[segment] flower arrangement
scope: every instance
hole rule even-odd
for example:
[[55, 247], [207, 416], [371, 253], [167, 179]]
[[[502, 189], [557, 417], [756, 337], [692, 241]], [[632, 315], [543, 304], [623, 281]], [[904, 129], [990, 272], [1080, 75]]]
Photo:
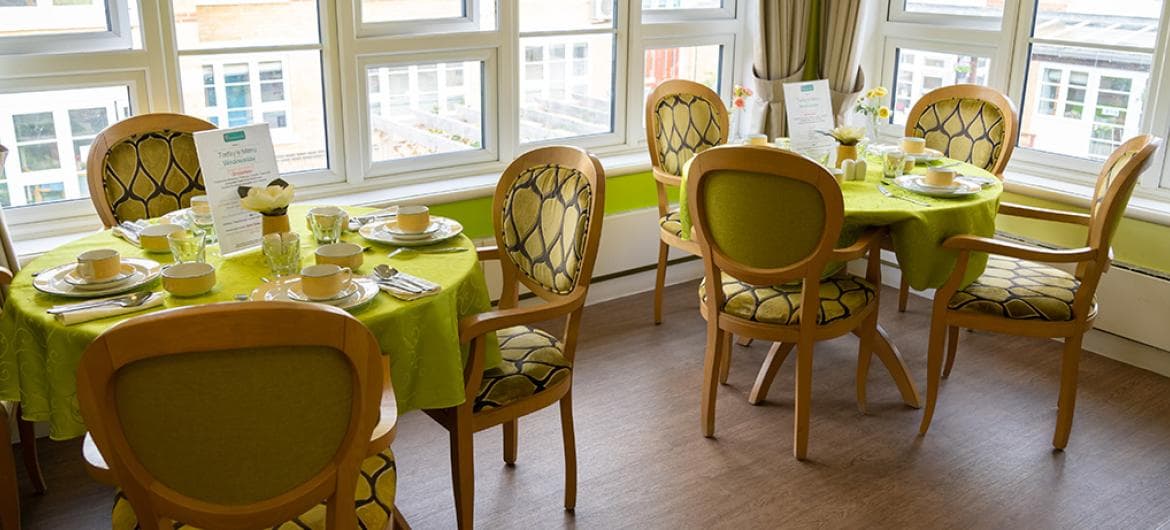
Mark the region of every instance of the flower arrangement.
[[286, 215], [288, 207], [293, 200], [295, 187], [280, 178], [274, 180], [264, 187], [256, 187], [240, 186], [237, 191], [240, 197], [240, 203], [243, 208], [268, 216], [277, 216]]
[[871, 120], [882, 119], [888, 119], [890, 115], [890, 108], [882, 104], [882, 99], [888, 95], [888, 90], [884, 87], [878, 86], [867, 91], [864, 97], [859, 99], [855, 107], [855, 111], [870, 118]]
[[750, 89], [741, 85], [734, 85], [733, 90], [732, 108], [743, 111], [746, 107], [746, 98], [754, 95], [754, 92]]
[[828, 131], [818, 131], [823, 135], [831, 137], [841, 145], [846, 146], [855, 146], [865, 138], [865, 129], [861, 127], [840, 126]]

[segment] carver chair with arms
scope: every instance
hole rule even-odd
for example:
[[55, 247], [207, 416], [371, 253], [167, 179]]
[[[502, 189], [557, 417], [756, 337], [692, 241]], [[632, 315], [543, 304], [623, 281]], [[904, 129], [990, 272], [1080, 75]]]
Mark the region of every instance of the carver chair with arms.
[[[0, 400], [0, 440], [7, 444], [11, 437], [9, 430], [10, 418], [14, 418], [18, 426], [20, 443], [27, 473], [36, 493], [44, 493], [46, 489], [40, 468], [33, 423], [20, 418], [20, 408], [18, 403]], [[0, 451], [0, 530], [17, 530], [21, 529], [20, 520], [19, 495], [14, 455], [10, 447]], [[11, 271], [4, 267], [0, 267], [0, 306], [3, 305], [5, 290], [12, 280], [13, 276]]]
[[396, 477], [394, 457], [389, 446], [394, 435], [397, 413], [378, 342], [358, 320], [336, 308], [283, 302], [252, 302], [217, 304], [171, 310], [128, 320], [103, 333], [84, 351], [78, 371], [78, 399], [89, 433], [83, 446], [88, 470], [95, 479], [119, 486], [112, 523], [115, 530], [175, 528], [309, 528], [325, 530], [383, 528], [397, 516], [394, 504]]
[[[701, 315], [707, 320], [707, 339], [701, 400], [701, 425], [704, 436], [714, 436], [715, 408], [720, 366], [730, 349], [732, 334], [774, 342], [752, 391], [751, 402], [762, 401], [780, 365], [795, 346], [797, 352], [793, 455], [802, 460], [807, 452], [814, 343], [854, 332], [860, 337], [857, 389], [858, 404], [864, 409], [865, 381], [876, 336], [880, 279], [880, 243], [883, 231], [868, 230], [846, 248], [836, 248], [844, 222], [843, 199], [839, 185], [824, 167], [798, 154], [769, 148], [744, 146], [708, 151], [695, 157], [687, 179], [688, 202], [706, 272], [699, 289]], [[823, 278], [827, 267], [867, 256], [867, 270], [865, 279], [842, 272]], [[802, 300], [815, 299], [820, 303], [802, 304]]]
[[[979, 329], [1024, 336], [1064, 339], [1057, 416], [1053, 447], [1063, 450], [1067, 445], [1074, 413], [1083, 334], [1090, 329], [1097, 315], [1095, 292], [1102, 274], [1108, 269], [1111, 259], [1111, 242], [1140, 174], [1148, 165], [1161, 140], [1147, 134], [1129, 140], [1118, 147], [1106, 161], [1098, 177], [1094, 195], [1087, 214], [1005, 204], [1000, 206], [1000, 214], [1087, 226], [1087, 244], [1081, 248], [1054, 250], [1031, 247], [1011, 242], [966, 235], [950, 237], [943, 247], [958, 252], [957, 264], [947, 283], [935, 293], [928, 350], [927, 399], [920, 431], [924, 435], [929, 429], [936, 405], [941, 378], [949, 375], [955, 359], [960, 328]], [[963, 286], [962, 281], [972, 252], [991, 253], [986, 272], [970, 285]], [[1070, 273], [1041, 263], [1076, 264], [1075, 273]], [[944, 369], [944, 339], [947, 343], [947, 355]]]
[[[1014, 102], [995, 89], [974, 84], [959, 84], [939, 88], [928, 92], [914, 104], [908, 115], [904, 136], [925, 138], [926, 147], [942, 152], [946, 157], [972, 164], [994, 174], [1001, 179], [1012, 154], [1019, 127], [1018, 113]], [[899, 289], [898, 310], [902, 312], [906, 311], [910, 286], [903, 276]]]
[[204, 194], [202, 175], [194, 144], [193, 133], [217, 128], [203, 119], [179, 114], [155, 113], [130, 117], [106, 128], [94, 138], [90, 148], [86, 171], [92, 201], [105, 227], [109, 228], [122, 222], [157, 217], [189, 206], [191, 197]]
[[[602, 228], [605, 175], [597, 158], [576, 147], [555, 146], [537, 149], [520, 156], [504, 172], [495, 191], [493, 210], [496, 247], [480, 249], [480, 259], [499, 260], [504, 284], [498, 309], [464, 318], [459, 323], [460, 340], [471, 349], [464, 373], [466, 402], [452, 408], [426, 411], [450, 432], [453, 487], [458, 529], [473, 527], [474, 488], [473, 433], [499, 425], [503, 426], [503, 460], [510, 465], [516, 463], [518, 418], [559, 402], [565, 455], [565, 509], [573, 510], [576, 503], [576, 459], [571, 400], [572, 376], [581, 317], [596, 258]], [[498, 335], [503, 365], [485, 370], [485, 347], [492, 331]], [[558, 338], [530, 324], [564, 317], [564, 334]], [[523, 285], [543, 302], [537, 305], [518, 307], [519, 290]]]
[[660, 237], [654, 298], [654, 323], [661, 323], [664, 287], [669, 248], [674, 247], [696, 256], [700, 251], [696, 242], [683, 239], [682, 226], [678, 210], [670, 206], [668, 189], [680, 187], [683, 166], [690, 158], [710, 148], [728, 143], [729, 121], [728, 112], [718, 94], [706, 86], [693, 81], [673, 79], [662, 82], [649, 95], [646, 102], [645, 124], [653, 177], [656, 185]]

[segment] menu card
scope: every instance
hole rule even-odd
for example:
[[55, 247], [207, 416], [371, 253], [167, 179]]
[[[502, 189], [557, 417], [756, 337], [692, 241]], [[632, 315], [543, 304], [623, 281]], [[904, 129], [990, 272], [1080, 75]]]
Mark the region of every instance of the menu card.
[[826, 79], [805, 82], [783, 84], [788, 130], [793, 150], [805, 154], [820, 152], [827, 153], [834, 145], [834, 140], [820, 133], [834, 128], [834, 116], [831, 102], [829, 85]]
[[264, 186], [279, 176], [273, 144], [267, 122], [235, 128], [216, 129], [194, 133], [195, 145], [214, 222], [214, 226], [222, 254], [227, 255], [259, 247], [262, 239], [261, 214], [242, 208], [238, 191], [239, 186]]

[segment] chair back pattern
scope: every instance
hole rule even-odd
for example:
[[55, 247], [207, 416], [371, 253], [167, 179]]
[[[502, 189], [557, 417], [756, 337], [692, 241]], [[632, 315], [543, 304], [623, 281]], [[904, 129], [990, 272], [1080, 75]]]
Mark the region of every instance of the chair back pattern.
[[174, 114], [147, 114], [126, 119], [107, 128], [93, 140], [87, 170], [91, 196], [100, 216], [107, 227], [126, 221], [156, 217], [189, 206], [190, 198], [205, 193], [192, 133], [216, 128], [213, 124], [193, 117]]
[[714, 91], [702, 84], [685, 80], [669, 80], [660, 84], [648, 97], [646, 105], [647, 140], [651, 157], [652, 167], [667, 175], [680, 176], [685, 163], [695, 155], [710, 148], [728, 143], [729, 123], [728, 111], [720, 98]]
[[[1110, 156], [1103, 165], [1098, 177], [1089, 212], [1090, 216], [1087, 246], [1108, 253], [1114, 235], [1142, 172], [1149, 166], [1154, 154], [1161, 144], [1161, 139], [1148, 135], [1140, 135], [1124, 142]], [[1108, 258], [1104, 257], [1100, 266], [1092, 264], [1080, 271], [1079, 275], [1092, 274], [1093, 285], [1108, 265]]]
[[941, 151], [945, 156], [977, 166], [1001, 177], [1013, 150], [1018, 128], [1018, 118], [1015, 104], [996, 90], [978, 85], [961, 84], [939, 88], [928, 93], [915, 103], [908, 116], [905, 135], [925, 138], [927, 147]]
[[78, 396], [83, 418], [143, 529], [158, 528], [160, 521], [176, 521], [203, 528], [278, 526], [312, 509], [325, 499], [329, 528], [356, 528], [355, 498], [359, 472], [378, 416], [383, 379], [380, 349], [371, 333], [358, 320], [338, 309], [279, 302], [217, 304], [166, 311], [126, 321], [98, 337], [83, 354], [78, 373]]

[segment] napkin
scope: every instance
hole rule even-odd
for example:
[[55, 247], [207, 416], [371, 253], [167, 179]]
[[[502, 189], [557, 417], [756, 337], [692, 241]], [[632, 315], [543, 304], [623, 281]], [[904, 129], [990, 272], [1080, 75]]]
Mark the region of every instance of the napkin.
[[410, 292], [382, 282], [378, 282], [379, 288], [394, 297], [406, 301], [410, 301], [436, 294], [441, 291], [441, 286], [430, 281], [402, 272], [398, 272], [397, 277], [409, 279], [412, 283], [428, 287], [425, 291], [421, 293]]
[[[77, 310], [54, 315], [55, 319], [60, 323], [67, 326], [115, 316], [137, 312], [156, 307], [162, 305], [165, 297], [162, 292], [154, 292], [142, 305], [126, 308], [114, 305], [101, 306], [90, 309]], [[57, 305], [53, 309], [66, 308], [71, 306], [92, 303], [103, 299], [94, 299], [78, 303]], [[116, 297], [109, 297], [108, 300]]]
[[120, 238], [135, 246], [141, 246], [139, 239], [137, 234], [120, 226], [116, 226], [112, 228], [112, 232], [115, 236]]

